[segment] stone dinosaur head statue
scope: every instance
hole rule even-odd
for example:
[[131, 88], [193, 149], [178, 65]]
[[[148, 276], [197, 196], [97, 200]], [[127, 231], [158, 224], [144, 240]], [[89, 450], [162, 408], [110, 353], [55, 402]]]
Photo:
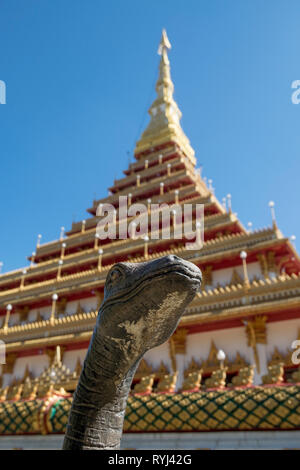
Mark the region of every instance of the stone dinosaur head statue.
[[167, 340], [175, 329], [185, 308], [193, 298], [201, 283], [201, 271], [193, 264], [185, 261], [174, 255], [142, 263], [119, 263], [113, 266], [107, 276], [104, 299], [100, 307], [95, 327], [74, 397], [63, 447], [65, 449], [115, 449], [119, 448], [127, 399], [133, 376], [139, 361], [146, 351], [161, 344]]
[[141, 263], [119, 263], [113, 266], [107, 276], [104, 294], [104, 300], [100, 308], [98, 329], [119, 344], [129, 345], [132, 353], [136, 352], [139, 356], [144, 354], [148, 349], [158, 346], [167, 340], [175, 329], [185, 308], [193, 298], [200, 286], [202, 277], [201, 272], [197, 266], [174, 255], [169, 255], [149, 262]]

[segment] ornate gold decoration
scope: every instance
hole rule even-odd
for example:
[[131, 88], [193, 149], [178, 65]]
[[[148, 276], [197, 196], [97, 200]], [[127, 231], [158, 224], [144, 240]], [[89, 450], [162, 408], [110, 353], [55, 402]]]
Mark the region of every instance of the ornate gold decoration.
[[273, 272], [277, 274], [278, 274], [278, 268], [276, 264], [275, 256], [275, 252], [273, 251], [269, 251], [267, 254], [267, 260], [268, 270], [269, 272]]
[[184, 373], [184, 377], [187, 378], [190, 373], [197, 372], [201, 370], [200, 363], [198, 363], [193, 356], [188, 366], [185, 370]]
[[140, 380], [141, 379], [144, 377], [149, 376], [153, 373], [153, 369], [144, 358], [140, 361], [140, 362], [137, 370], [135, 374], [134, 379]]
[[174, 333], [171, 338], [173, 342], [174, 346], [174, 350], [175, 354], [185, 354], [186, 352], [186, 340], [188, 332], [188, 330], [184, 328], [178, 328]]
[[47, 383], [49, 384], [44, 384], [44, 386], [43, 387], [39, 386], [38, 388], [38, 392], [37, 397], [40, 398], [48, 398], [58, 393], [61, 395], [69, 395], [63, 387], [55, 387], [55, 384], [51, 383]]
[[42, 322], [44, 319], [41, 315], [40, 311], [37, 312], [36, 322]]
[[[209, 354], [207, 359], [201, 363], [201, 369], [203, 369], [203, 373], [209, 373], [218, 370], [220, 367], [220, 362], [217, 357], [218, 350], [213, 340], [211, 343]], [[229, 365], [229, 361], [227, 355], [224, 362], [224, 365], [228, 366]]]
[[268, 366], [268, 374], [262, 376], [262, 380], [263, 384], [279, 384], [283, 382], [284, 370], [284, 364], [282, 363], [276, 363], [278, 364], [273, 364]]
[[56, 304], [56, 314], [65, 314], [66, 310], [67, 302], [67, 298], [65, 297], [61, 298], [59, 298]]
[[189, 391], [190, 392], [194, 392], [199, 390], [200, 388], [201, 381], [202, 375], [202, 371], [201, 369], [199, 370], [194, 372], [190, 372], [187, 376], [183, 383], [182, 387], [182, 391], [185, 392]]
[[186, 340], [188, 332], [188, 330], [183, 328], [178, 328], [171, 337], [169, 341], [170, 353], [170, 357], [172, 365], [173, 372], [177, 371], [176, 354], [185, 354], [186, 350]]
[[239, 370], [238, 375], [234, 376], [232, 379], [231, 383], [229, 383], [229, 386], [249, 386], [253, 384], [254, 374], [254, 367], [255, 366], [251, 365], [250, 366], [244, 367]]
[[[254, 319], [249, 321], [248, 324], [248, 328], [247, 332], [249, 329], [249, 325], [251, 325], [254, 331], [255, 337], [255, 342], [261, 344], [267, 344], [267, 339], [266, 332], [267, 334], [266, 326], [267, 316], [256, 316]], [[248, 336], [248, 345], [251, 346], [251, 343], [253, 339], [251, 335], [249, 333]]]
[[23, 306], [25, 307], [20, 307], [17, 309], [17, 313], [19, 313], [19, 316], [20, 322], [26, 322], [28, 321], [28, 317], [30, 309], [30, 307], [28, 306]]
[[256, 344], [267, 344], [266, 330], [266, 326], [267, 316], [256, 316], [255, 318], [246, 322], [246, 332], [248, 344], [253, 349], [256, 366], [258, 373], [260, 373], [260, 364], [259, 357]]
[[171, 337], [169, 340], [169, 350], [171, 362], [172, 368], [172, 370], [174, 373], [177, 369], [177, 364], [176, 360], [175, 347], [174, 342]]
[[25, 382], [27, 378], [32, 378], [32, 374], [30, 372], [28, 364], [27, 363], [25, 369], [22, 379], [21, 378], [20, 383], [24, 383]]
[[280, 352], [276, 346], [275, 347], [268, 365], [272, 365], [280, 363], [284, 363], [286, 366], [287, 359], [286, 355]]
[[241, 276], [239, 274], [236, 269], [233, 269], [232, 276], [231, 275], [230, 285], [232, 285], [243, 284], [243, 280]]
[[[184, 372], [185, 379], [189, 373], [193, 372], [197, 372], [201, 369], [203, 370], [203, 374], [208, 374], [220, 368], [220, 362], [217, 358], [218, 349], [212, 340], [207, 360], [197, 362], [193, 356], [188, 366]], [[228, 369], [228, 372], [235, 372], [249, 365], [239, 352], [237, 352], [235, 358], [231, 360], [226, 356], [224, 363]]]
[[209, 286], [213, 284], [212, 275], [213, 267], [210, 265], [206, 266], [202, 269], [203, 280], [202, 283], [202, 287]]
[[50, 365], [53, 363], [58, 356], [59, 354], [59, 361], [62, 360], [65, 349], [65, 346], [56, 346], [56, 348], [47, 348], [45, 351], [45, 352], [49, 358]]
[[290, 379], [288, 379], [288, 382], [291, 383], [300, 383], [300, 367], [298, 367], [292, 374]]
[[262, 275], [266, 278], [268, 278], [269, 277], [268, 266], [267, 260], [265, 254], [258, 253], [257, 258], [259, 262]]
[[213, 371], [211, 377], [205, 380], [205, 387], [208, 388], [221, 388], [225, 387], [226, 383], [226, 373], [228, 369], [227, 367], [223, 367]]
[[32, 400], [36, 398], [38, 389], [38, 383], [33, 383], [33, 380], [29, 377], [27, 377], [24, 382], [23, 388], [22, 391], [22, 399], [25, 399]]
[[[203, 431], [224, 431], [237, 430], [241, 431], [258, 430], [287, 430], [300, 429], [300, 411], [299, 407], [300, 391], [300, 386], [296, 385], [283, 386], [277, 385], [242, 387], [227, 389], [218, 389], [191, 393], [131, 394], [128, 399], [124, 425], [124, 432]], [[72, 401], [71, 397], [52, 388], [48, 390], [46, 398], [30, 400], [12, 401], [1, 401], [0, 406], [0, 435], [23, 434], [56, 434], [65, 432]], [[1, 397], [4, 391], [0, 391]]]
[[0, 389], [0, 402], [3, 401], [5, 401], [7, 397], [8, 389], [9, 391], [9, 386], [7, 386], [3, 389]]
[[258, 254], [257, 257], [259, 262], [262, 275], [266, 278], [269, 278], [269, 272], [275, 272], [277, 275], [279, 272], [279, 268], [276, 264], [275, 253], [274, 251], [270, 251], [265, 254]]
[[173, 374], [164, 375], [159, 381], [156, 391], [162, 393], [171, 393], [175, 392], [176, 383], [178, 375], [178, 372], [176, 372]]
[[77, 304], [76, 310], [76, 314], [78, 315], [82, 313], [85, 313], [79, 301]]
[[135, 384], [133, 392], [136, 393], [143, 393], [143, 394], [147, 393], [151, 393], [154, 381], [155, 375], [156, 374], [152, 374], [141, 378], [140, 382], [139, 382], [136, 384]]
[[23, 384], [18, 384], [14, 385], [11, 385], [8, 390], [7, 393], [6, 399], [9, 400], [20, 400], [22, 393], [23, 388]]
[[76, 387], [80, 371], [79, 369], [80, 361], [78, 360], [75, 370], [72, 374], [65, 365], [62, 364], [61, 357], [61, 348], [57, 346], [54, 357], [52, 357], [50, 366], [38, 377], [34, 379], [31, 378], [28, 366], [26, 366], [24, 375], [20, 382], [17, 382], [15, 378], [10, 386], [0, 392], [0, 400], [7, 395], [8, 399], [13, 400], [24, 399], [35, 399], [36, 397], [40, 398], [51, 395], [55, 392], [66, 393], [61, 391], [61, 389], [74, 390]]
[[159, 48], [159, 53], [161, 57], [159, 68], [159, 77], [156, 85], [157, 97], [150, 107], [149, 112], [151, 118], [149, 123], [136, 145], [135, 152], [136, 155], [151, 149], [157, 146], [171, 142], [176, 143], [181, 147], [193, 163], [195, 163], [194, 151], [191, 146], [188, 139], [182, 130], [180, 123], [181, 113], [173, 97], [174, 86], [171, 79], [170, 72], [170, 65], [167, 52], [171, 47], [165, 30], [163, 30], [162, 36]]
[[234, 360], [230, 362], [228, 362], [228, 371], [231, 372], [239, 371], [243, 368], [248, 367], [249, 365], [245, 359], [246, 358], [242, 357], [240, 353], [238, 351]]
[[167, 366], [165, 365], [163, 361], [161, 361], [159, 367], [155, 373], [155, 377], [161, 380], [164, 376], [170, 374], [170, 373]]
[[61, 350], [60, 345], [56, 347], [55, 355], [51, 364], [39, 377], [38, 379], [34, 379], [38, 382], [38, 396], [43, 396], [49, 388], [52, 385], [58, 388], [62, 387], [66, 390], [74, 390], [76, 387], [78, 379], [77, 371], [72, 372], [62, 363], [61, 358]]

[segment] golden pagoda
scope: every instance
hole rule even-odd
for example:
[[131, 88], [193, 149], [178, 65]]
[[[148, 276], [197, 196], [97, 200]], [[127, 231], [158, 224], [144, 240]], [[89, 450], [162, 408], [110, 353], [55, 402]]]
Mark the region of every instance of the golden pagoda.
[[[0, 339], [6, 347], [6, 363], [1, 366], [0, 388], [0, 448], [47, 446], [49, 435], [55, 436], [60, 447], [72, 398], [102, 299], [107, 272], [114, 263], [122, 261], [141, 262], [174, 253], [200, 266], [204, 277], [202, 290], [186, 310], [176, 331], [167, 343], [147, 353], [141, 362], [132, 385], [124, 426], [123, 447], [146, 448], [160, 445], [164, 448], [225, 448], [230, 431], [244, 431], [235, 433], [235, 445], [246, 448], [263, 446], [277, 448], [295, 447], [300, 431], [300, 369], [294, 358], [293, 342], [300, 339], [300, 260], [292, 242], [282, 234], [277, 226], [272, 203], [272, 226], [258, 230], [246, 229], [232, 210], [230, 196], [221, 203], [196, 167], [194, 151], [180, 124], [181, 113], [174, 99], [168, 54], [171, 45], [164, 29], [159, 47], [160, 61], [156, 89], [157, 95], [149, 110], [150, 120], [135, 148], [135, 160], [124, 172], [124, 178], [115, 180], [106, 197], [92, 202], [88, 219], [73, 223], [71, 229], [56, 240], [43, 244], [39, 236], [35, 252], [28, 258], [31, 266], [0, 275]], [[129, 206], [135, 203], [157, 203], [176, 204], [182, 207], [186, 204], [204, 204], [204, 246], [198, 250], [186, 250], [184, 239], [147, 239], [138, 237], [100, 240], [97, 231], [99, 205], [110, 204], [115, 208], [116, 225], [120, 224], [119, 196], [127, 196]]]

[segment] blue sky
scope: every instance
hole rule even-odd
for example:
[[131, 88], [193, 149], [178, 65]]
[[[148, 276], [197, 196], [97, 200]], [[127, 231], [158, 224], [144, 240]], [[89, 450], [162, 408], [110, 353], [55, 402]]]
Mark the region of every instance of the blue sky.
[[198, 162], [203, 166], [203, 176], [211, 177], [219, 199], [231, 192], [233, 208], [244, 224], [251, 220], [255, 229], [270, 225], [269, 200], [275, 200], [277, 221], [284, 234], [300, 236], [299, 198], [300, 150], [300, 106], [291, 103], [291, 82], [300, 78], [300, 2], [296, 0], [185, 0], [113, 0], [106, 2], [99, 0], [0, 0], [0, 79], [5, 81], [7, 88], [7, 105], [0, 105], [0, 202], [1, 206], [0, 261], [4, 262], [4, 272], [27, 264], [26, 256], [34, 250], [37, 236], [41, 232], [44, 242], [58, 238], [61, 225], [69, 228], [73, 220], [83, 219], [93, 199], [105, 196], [114, 178], [122, 176], [122, 171], [128, 164], [128, 153], [133, 154], [134, 144], [147, 121], [146, 111], [155, 95], [154, 88], [159, 58], [157, 52], [162, 27], [166, 28], [172, 47], [170, 54], [172, 78], [175, 85], [175, 98], [183, 114], [182, 126], [195, 150]]

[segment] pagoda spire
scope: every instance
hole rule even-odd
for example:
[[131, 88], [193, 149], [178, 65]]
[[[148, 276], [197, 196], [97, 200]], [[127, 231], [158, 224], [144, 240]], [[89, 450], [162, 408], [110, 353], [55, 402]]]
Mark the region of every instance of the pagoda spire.
[[173, 83], [171, 79], [170, 66], [168, 55], [168, 50], [172, 48], [166, 32], [163, 28], [160, 44], [159, 43], [158, 53], [161, 57], [159, 67], [159, 76], [156, 85], [157, 96], [148, 111], [151, 117], [148, 125], [136, 145], [135, 154], [137, 155], [157, 146], [169, 143], [177, 143], [191, 160], [195, 163], [194, 151], [190, 145], [190, 143], [183, 131], [180, 125], [180, 121], [182, 114], [178, 106], [173, 97], [174, 87]]

